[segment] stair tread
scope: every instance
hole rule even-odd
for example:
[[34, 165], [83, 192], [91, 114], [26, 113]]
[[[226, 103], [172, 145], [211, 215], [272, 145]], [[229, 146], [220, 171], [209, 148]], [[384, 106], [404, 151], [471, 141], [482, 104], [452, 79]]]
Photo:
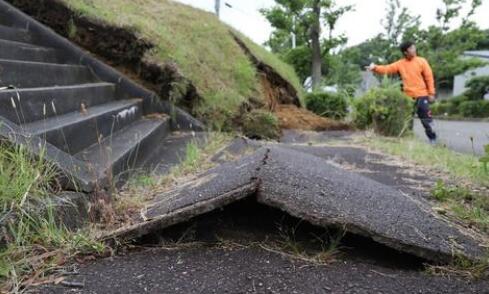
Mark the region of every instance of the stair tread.
[[99, 82], [100, 80], [91, 70], [89, 67], [83, 65], [67, 64], [32, 61], [1, 59], [0, 57], [0, 66], [3, 70], [0, 74], [0, 86], [4, 86], [13, 85], [14, 87], [21, 88], [46, 87], [57, 85], [74, 85], [79, 84]]
[[29, 43], [19, 41], [15, 41], [6, 39], [1, 39], [0, 37], [0, 45], [13, 46], [25, 48], [41, 50], [56, 50], [56, 49], [49, 47], [45, 47], [40, 45]]
[[[64, 127], [64, 126], [74, 124], [82, 121], [89, 120], [108, 112], [112, 112], [132, 106], [136, 107], [135, 105], [141, 102], [141, 99], [128, 99], [126, 100], [118, 100], [103, 104], [94, 106], [87, 109], [87, 113], [83, 113], [79, 111], [67, 113], [67, 114], [60, 115], [43, 120], [41, 120], [26, 124], [23, 126], [25, 131], [32, 134], [37, 135], [41, 134]], [[47, 105], [47, 107], [52, 107], [51, 105]]]
[[56, 63], [60, 63], [61, 59], [60, 56], [55, 49], [20, 45], [4, 42], [0, 39], [0, 58], [10, 60], [30, 61], [43, 62]]
[[62, 63], [64, 64], [57, 63], [45, 62], [35, 61], [15, 60], [0, 58], [0, 63], [11, 63], [25, 65], [30, 64], [38, 66], [59, 67], [74, 68], [87, 69], [89, 68], [83, 65], [69, 64]]
[[115, 84], [109, 82], [105, 82], [101, 81], [103, 82], [96, 82], [79, 84], [71, 85], [59, 85], [41, 87], [23, 88], [18, 88], [1, 90], [0, 94], [1, 93], [11, 93], [15, 95], [17, 93], [36, 91], [52, 90], [61, 89], [72, 89], [88, 87], [107, 86], [111, 86]]
[[32, 39], [31, 35], [27, 30], [3, 25], [0, 24], [0, 39], [9, 40], [28, 42]]
[[[105, 138], [99, 143], [94, 144], [76, 154], [75, 157], [83, 161], [89, 162], [101, 168], [107, 167], [121, 158], [126, 154], [133, 151], [142, 139], [150, 135], [159, 127], [169, 121], [168, 116], [163, 118], [142, 118], [134, 122], [110, 136]], [[106, 155], [110, 152], [110, 156]]]
[[[8, 89], [0, 90], [0, 107], [2, 116], [17, 124], [25, 124], [40, 120], [46, 119], [55, 115], [50, 103], [54, 103], [59, 114], [67, 113], [80, 110], [82, 104], [87, 108], [113, 101], [115, 98], [115, 84], [104, 82], [93, 83], [74, 85], [49, 87], [27, 88]], [[12, 97], [16, 105], [15, 109], [12, 104]]]

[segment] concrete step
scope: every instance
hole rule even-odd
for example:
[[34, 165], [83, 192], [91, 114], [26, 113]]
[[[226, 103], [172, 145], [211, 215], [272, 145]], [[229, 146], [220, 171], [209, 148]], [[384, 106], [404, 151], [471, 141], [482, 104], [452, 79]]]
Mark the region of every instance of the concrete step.
[[[61, 115], [108, 102], [114, 100], [115, 92], [115, 85], [110, 83], [102, 83], [84, 84], [78, 85], [54, 87], [34, 88], [6, 90], [0, 91], [0, 115], [17, 124], [23, 124], [49, 118], [55, 115]], [[57, 113], [53, 112], [55, 108]]]
[[0, 10], [0, 25], [6, 26], [10, 26], [9, 27], [13, 26], [13, 22], [10, 17], [6, 12], [7, 11]]
[[29, 42], [32, 42], [32, 37], [28, 31], [23, 29], [15, 28], [3, 25], [0, 25], [0, 39], [15, 41], [31, 43]]
[[50, 63], [56, 63], [60, 60], [56, 54], [56, 50], [49, 48], [34, 46], [30, 45], [30, 44], [0, 39], [0, 59], [16, 60], [27, 61], [34, 61]]
[[122, 172], [128, 172], [137, 168], [144, 162], [144, 157], [152, 153], [155, 149], [171, 131], [169, 117], [162, 117], [160, 118], [143, 118], [134, 122], [130, 125], [109, 137], [102, 140], [99, 144], [95, 144], [75, 155], [77, 159], [87, 162], [96, 170], [96, 174], [104, 175], [110, 178], [119, 175], [118, 180], [125, 176], [119, 174]]
[[42, 87], [70, 85], [99, 82], [98, 78], [91, 72], [89, 68], [84, 66], [60, 64], [25, 61], [20, 61], [0, 59], [0, 87], [12, 85], [18, 88], [25, 88]]
[[100, 141], [140, 118], [142, 114], [142, 99], [129, 99], [127, 100], [120, 100], [107, 103], [89, 108], [85, 111], [77, 111], [58, 116], [55, 116], [45, 120], [41, 120], [24, 125], [23, 127], [26, 132], [43, 137], [50, 143], [62, 150], [70, 154], [74, 154], [95, 143]]

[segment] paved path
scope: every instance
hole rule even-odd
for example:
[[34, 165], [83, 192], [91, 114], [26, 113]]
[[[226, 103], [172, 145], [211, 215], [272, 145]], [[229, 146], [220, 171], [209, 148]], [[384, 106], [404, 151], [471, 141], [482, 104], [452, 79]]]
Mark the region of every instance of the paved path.
[[[435, 131], [437, 132], [440, 142], [446, 144], [449, 148], [459, 152], [473, 154], [475, 151], [475, 154], [480, 155], [484, 153], [483, 145], [489, 144], [489, 122], [479, 122], [457, 121], [435, 120]], [[419, 120], [415, 120], [414, 129], [415, 134], [420, 138], [426, 140], [426, 136]], [[471, 137], [475, 139], [472, 147]]]

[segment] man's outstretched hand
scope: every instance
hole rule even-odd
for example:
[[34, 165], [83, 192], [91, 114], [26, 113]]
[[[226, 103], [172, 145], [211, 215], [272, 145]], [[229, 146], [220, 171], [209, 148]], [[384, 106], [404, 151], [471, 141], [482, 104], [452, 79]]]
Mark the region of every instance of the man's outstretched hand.
[[376, 64], [372, 63], [371, 64], [365, 67], [365, 69], [369, 71], [373, 71], [376, 66]]

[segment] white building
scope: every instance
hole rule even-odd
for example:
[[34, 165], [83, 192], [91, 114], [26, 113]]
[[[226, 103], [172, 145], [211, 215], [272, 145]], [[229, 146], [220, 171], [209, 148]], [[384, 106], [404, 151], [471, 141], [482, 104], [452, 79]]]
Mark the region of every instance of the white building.
[[477, 68], [469, 70], [461, 74], [454, 77], [454, 81], [453, 94], [455, 96], [462, 94], [466, 90], [465, 83], [472, 78], [478, 76], [489, 75], [489, 54], [489, 50], [482, 50], [480, 51], [468, 51], [464, 52], [463, 57], [468, 58], [477, 58], [488, 63], [487, 65]]

